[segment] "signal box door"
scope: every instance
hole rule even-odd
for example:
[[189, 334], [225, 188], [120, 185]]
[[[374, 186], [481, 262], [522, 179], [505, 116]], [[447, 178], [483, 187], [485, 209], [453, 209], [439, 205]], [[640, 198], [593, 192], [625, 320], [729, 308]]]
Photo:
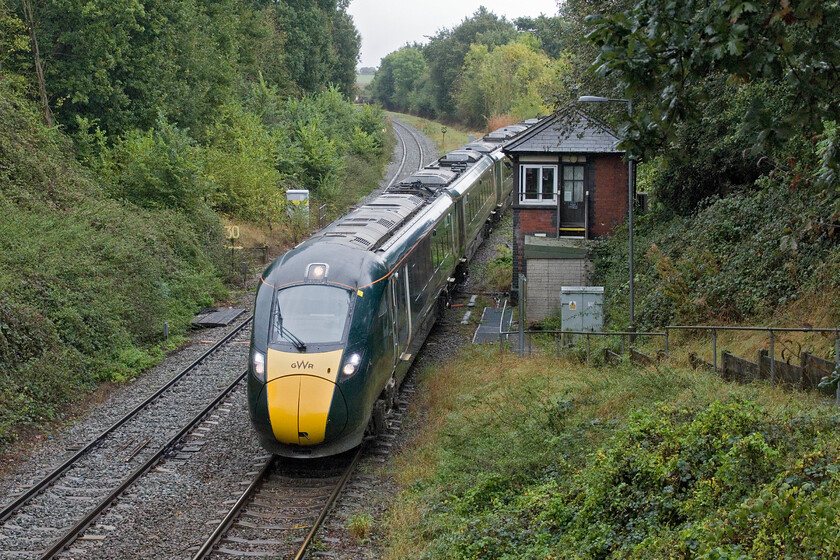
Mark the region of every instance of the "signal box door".
[[586, 209], [584, 173], [585, 166], [564, 164], [562, 168], [562, 174], [560, 184], [560, 194], [558, 202], [560, 235], [573, 236], [585, 236], [586, 216]]

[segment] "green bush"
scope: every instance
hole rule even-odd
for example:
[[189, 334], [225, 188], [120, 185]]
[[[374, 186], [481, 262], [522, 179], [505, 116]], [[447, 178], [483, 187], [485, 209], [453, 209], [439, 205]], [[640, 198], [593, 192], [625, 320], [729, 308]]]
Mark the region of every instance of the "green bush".
[[174, 136], [139, 135], [128, 141], [134, 152], [123, 144], [113, 149], [134, 156], [126, 158], [119, 188], [140, 187], [142, 177], [150, 178], [148, 184], [161, 186], [143, 208], [126, 199], [138, 195], [127, 190], [118, 202], [67, 154], [72, 153], [68, 142], [56, 130], [43, 127], [36, 112], [0, 79], [0, 208], [0, 358], [0, 444], [14, 437], [11, 428], [21, 422], [36, 422], [53, 417], [59, 409], [104, 380], [120, 381], [131, 377], [161, 357], [162, 325], [167, 321], [174, 336], [184, 331], [195, 311], [226, 295], [215, 264], [221, 242], [219, 219], [200, 206], [191, 209], [169, 188], [183, 188], [170, 172], [182, 168], [181, 154], [167, 150], [173, 145], [185, 147], [177, 130], [168, 130]]
[[[775, 177], [764, 177], [757, 184], [758, 190], [707, 200], [704, 207], [689, 217], [677, 216], [662, 208], [639, 216], [634, 233], [637, 326], [644, 329], [660, 327], [667, 324], [699, 324], [767, 318], [778, 307], [805, 295], [840, 285], [836, 264], [840, 258], [834, 220], [834, 197], [824, 195], [804, 183], [793, 189], [786, 182], [792, 176], [781, 174]], [[592, 253], [595, 264], [595, 284], [605, 285], [607, 317], [617, 326], [627, 325], [628, 292], [627, 261], [627, 229], [622, 226], [613, 237], [602, 241]]]
[[198, 211], [208, 193], [205, 185], [200, 176], [201, 169], [195, 156], [195, 143], [187, 132], [169, 123], [163, 115], [159, 115], [154, 128], [146, 131], [132, 130], [114, 144], [114, 148], [107, 148], [103, 153], [99, 170], [102, 177], [113, 186], [112, 196], [146, 208], [166, 208], [180, 210], [188, 214]]
[[[423, 512], [401, 528], [413, 546], [400, 554], [425, 558], [579, 559], [722, 558], [826, 558], [838, 555], [837, 508], [840, 497], [840, 416], [830, 416], [830, 405], [769, 400], [770, 392], [742, 387], [727, 388], [711, 375], [675, 371], [639, 371], [626, 365], [591, 371], [546, 359], [500, 367], [495, 350], [470, 356], [451, 370], [484, 377], [484, 383], [459, 395], [435, 437], [422, 445], [433, 450], [432, 470], [406, 487], [398, 500], [402, 511]], [[757, 400], [743, 398], [752, 391]]]

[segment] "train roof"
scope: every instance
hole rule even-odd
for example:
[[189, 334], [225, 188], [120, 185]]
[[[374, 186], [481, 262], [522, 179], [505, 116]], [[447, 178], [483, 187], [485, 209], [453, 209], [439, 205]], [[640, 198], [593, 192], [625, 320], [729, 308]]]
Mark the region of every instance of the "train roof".
[[481, 152], [467, 149], [458, 149], [450, 152], [441, 157], [437, 162], [441, 166], [453, 165], [461, 163], [474, 163], [480, 160], [485, 155]]
[[315, 238], [322, 242], [329, 242], [344, 245], [351, 248], [370, 251], [374, 251], [388, 239], [413, 215], [424, 205], [424, 199], [417, 195], [405, 193], [385, 193], [370, 203], [359, 208], [338, 219], [319, 234]]
[[502, 128], [487, 134], [484, 138], [485, 141], [503, 141], [511, 138], [520, 132], [526, 129], [526, 127], [516, 127], [512, 126]]
[[[448, 153], [435, 162], [389, 188], [377, 198], [338, 219], [270, 265], [266, 270], [265, 283], [276, 286], [291, 285], [302, 279], [307, 267], [315, 259], [337, 264], [330, 271], [331, 282], [349, 286], [371, 285], [415, 247], [415, 241], [432, 229], [475, 181], [500, 158], [505, 157], [500, 148], [503, 139], [477, 141]], [[517, 132], [511, 126], [496, 132], [505, 137], [512, 136], [527, 127], [517, 126]]]
[[469, 150], [478, 152], [488, 154], [500, 148], [500, 143], [496, 142], [490, 142], [482, 140], [478, 140], [470, 143], [464, 146], [464, 150]]

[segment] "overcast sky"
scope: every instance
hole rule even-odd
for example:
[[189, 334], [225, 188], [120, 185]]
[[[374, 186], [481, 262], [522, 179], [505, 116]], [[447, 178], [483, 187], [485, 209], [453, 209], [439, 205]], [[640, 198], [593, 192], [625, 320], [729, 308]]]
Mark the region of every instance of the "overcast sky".
[[424, 43], [441, 28], [453, 28], [472, 15], [482, 5], [490, 11], [509, 20], [524, 16], [557, 15], [557, 0], [351, 0], [348, 12], [352, 16], [362, 38], [360, 67], [378, 67], [381, 58], [408, 43]]

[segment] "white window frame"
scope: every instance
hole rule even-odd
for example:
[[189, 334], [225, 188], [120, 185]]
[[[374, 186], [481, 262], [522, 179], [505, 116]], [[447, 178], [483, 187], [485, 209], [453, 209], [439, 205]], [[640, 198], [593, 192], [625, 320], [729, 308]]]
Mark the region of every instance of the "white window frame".
[[[558, 193], [559, 166], [556, 164], [520, 164], [520, 170], [519, 193], [519, 203], [523, 205], [556, 205]], [[527, 169], [539, 169], [539, 185], [542, 186], [543, 176], [543, 169], [550, 168], [553, 172], [553, 176], [552, 197], [548, 198], [544, 196], [541, 188], [538, 189], [539, 198], [535, 199], [525, 199], [525, 181]]]

